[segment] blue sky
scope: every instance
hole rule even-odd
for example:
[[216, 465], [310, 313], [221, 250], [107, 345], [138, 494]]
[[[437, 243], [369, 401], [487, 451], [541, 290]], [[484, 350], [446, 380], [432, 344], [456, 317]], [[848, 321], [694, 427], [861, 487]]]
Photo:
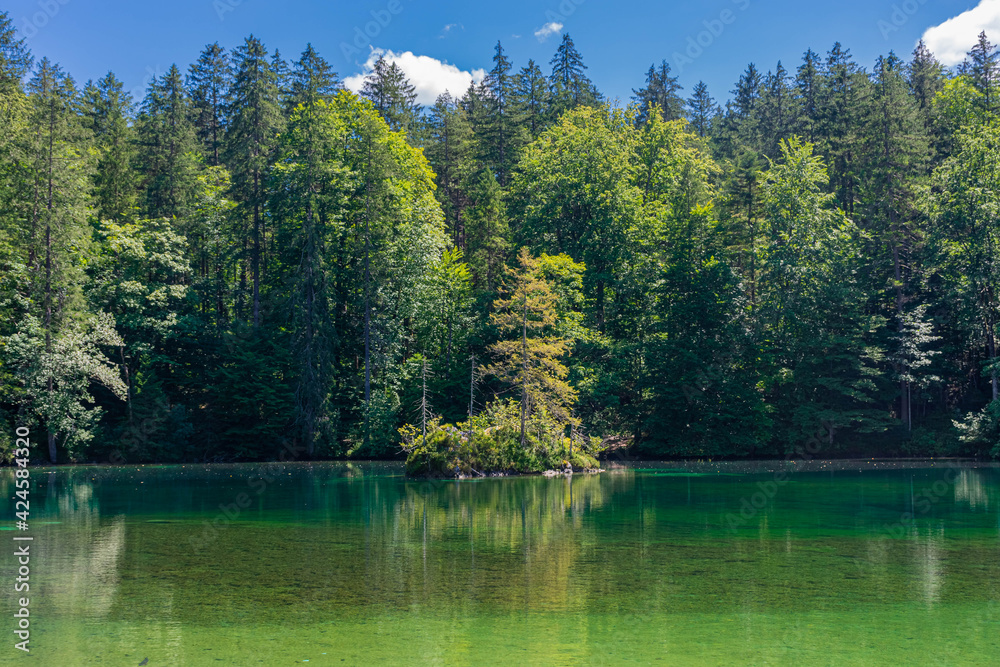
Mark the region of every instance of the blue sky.
[[365, 0], [358, 2], [307, 0], [173, 0], [169, 2], [74, 0], [4, 0], [2, 5], [28, 40], [33, 53], [57, 61], [81, 83], [111, 70], [139, 95], [152, 74], [162, 73], [174, 62], [186, 69], [206, 43], [217, 41], [231, 49], [252, 32], [289, 59], [295, 59], [308, 41], [346, 78], [363, 73], [373, 47], [391, 53], [417, 82], [426, 100], [445, 87], [460, 95], [469, 79], [490, 66], [494, 45], [499, 38], [518, 68], [534, 57], [545, 72], [563, 31], [570, 33], [589, 67], [589, 75], [607, 97], [627, 102], [633, 88], [639, 87], [650, 64], [667, 58], [688, 94], [696, 81], [704, 79], [714, 97], [723, 101], [749, 61], [766, 72], [780, 59], [788, 70], [794, 70], [807, 47], [824, 54], [839, 39], [865, 67], [890, 50], [908, 56], [917, 40], [929, 30], [935, 48], [952, 60], [973, 43], [980, 28], [1000, 42], [1000, 0], [844, 0], [818, 3], [783, 0], [722, 0], [650, 3], [591, 0], [506, 1], [497, 3], [411, 0]]

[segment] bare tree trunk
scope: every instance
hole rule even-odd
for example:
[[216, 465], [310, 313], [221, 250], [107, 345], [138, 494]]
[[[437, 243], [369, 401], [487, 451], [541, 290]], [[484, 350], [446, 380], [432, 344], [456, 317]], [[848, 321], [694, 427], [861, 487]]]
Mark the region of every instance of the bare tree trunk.
[[522, 380], [521, 403], [521, 446], [524, 447], [525, 443], [525, 434], [527, 403], [527, 371], [528, 367], [527, 358], [526, 326], [527, 318], [527, 296], [525, 293], [524, 300], [523, 320], [522, 333]]
[[470, 379], [470, 390], [469, 413], [469, 440], [471, 444], [473, 433], [473, 427], [472, 423], [474, 403], [475, 371], [475, 357], [473, 353], [470, 358], [471, 362]]
[[[989, 354], [992, 364], [996, 363], [996, 342], [992, 324], [990, 325], [988, 335]], [[995, 366], [994, 364], [993, 366], [991, 372], [992, 400], [996, 401], [1000, 395], [998, 384], [998, 375]]]

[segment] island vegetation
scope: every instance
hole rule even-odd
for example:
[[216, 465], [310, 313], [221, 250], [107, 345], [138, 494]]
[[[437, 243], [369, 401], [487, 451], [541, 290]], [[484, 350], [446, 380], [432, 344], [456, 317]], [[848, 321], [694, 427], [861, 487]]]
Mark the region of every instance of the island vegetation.
[[591, 468], [610, 438], [627, 439], [636, 454], [655, 457], [781, 457], [810, 439], [822, 443], [824, 456], [1000, 456], [1000, 388], [997, 340], [1000, 311], [1000, 80], [995, 47], [981, 34], [963, 65], [949, 71], [921, 43], [906, 62], [890, 52], [866, 70], [838, 43], [823, 56], [809, 49], [795, 69], [747, 67], [721, 106], [701, 82], [686, 96], [666, 62], [651, 66], [627, 107], [603, 99], [570, 36], [564, 35], [547, 73], [533, 60], [516, 69], [498, 42], [486, 78], [423, 109], [400, 67], [381, 59], [355, 95], [311, 46], [290, 62], [253, 35], [232, 51], [210, 44], [185, 71], [174, 65], [133, 95], [113, 73], [80, 85], [56, 63], [32, 56], [6, 13], [0, 15], [0, 454], [10, 456], [15, 425], [32, 427], [37, 457], [57, 461], [212, 461], [352, 457], [406, 457], [411, 474], [462, 475]]

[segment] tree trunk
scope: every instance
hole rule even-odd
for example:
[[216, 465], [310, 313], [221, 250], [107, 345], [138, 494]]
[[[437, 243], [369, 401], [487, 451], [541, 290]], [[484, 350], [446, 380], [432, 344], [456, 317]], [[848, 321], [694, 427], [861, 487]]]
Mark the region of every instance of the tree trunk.
[[989, 353], [992, 367], [991, 372], [992, 400], [996, 401], [1000, 392], [998, 392], [998, 375], [995, 367], [996, 359], [996, 342], [992, 324], [989, 329], [988, 337]]
[[522, 330], [522, 378], [521, 405], [521, 446], [524, 447], [525, 443], [525, 434], [527, 403], [527, 371], [528, 367], [527, 358], [526, 326], [527, 318], [527, 296], [525, 293], [524, 300], [524, 304]]
[[371, 178], [371, 138], [368, 142], [368, 161], [366, 179], [365, 247], [364, 274], [364, 358], [365, 372], [364, 389], [365, 411], [365, 424], [364, 441], [367, 448], [369, 440], [369, 414], [371, 390], [370, 345], [370, 316], [371, 312], [370, 305], [370, 225], [371, 209], [370, 200]]
[[[255, 333], [260, 326], [260, 282], [261, 260], [260, 217], [260, 208], [259, 203], [255, 201], [254, 206], [253, 235], [252, 278], [253, 301], [252, 308], [253, 326]], [[255, 171], [254, 178], [254, 197], [257, 198], [257, 193], [259, 176]]]

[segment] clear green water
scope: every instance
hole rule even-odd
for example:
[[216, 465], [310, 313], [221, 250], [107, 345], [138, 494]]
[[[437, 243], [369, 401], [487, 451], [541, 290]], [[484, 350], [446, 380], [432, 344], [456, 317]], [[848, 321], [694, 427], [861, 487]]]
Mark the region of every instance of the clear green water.
[[[516, 478], [434, 483], [406, 480], [399, 466], [384, 464], [213, 465], [35, 470], [32, 495], [31, 654], [14, 651], [9, 612], [0, 623], [0, 663], [70, 667], [90, 665], [193, 665], [616, 664], [851, 665], [1000, 665], [1000, 471], [991, 466], [966, 466], [951, 472], [938, 463], [845, 464], [640, 464], [594, 476]], [[14, 558], [0, 557], [0, 586], [7, 611], [14, 608]], [[8, 469], [0, 474], [2, 528], [12, 525], [13, 477]], [[774, 469], [795, 469], [785, 484], [771, 486]], [[10, 546], [14, 532], [0, 532]]]

